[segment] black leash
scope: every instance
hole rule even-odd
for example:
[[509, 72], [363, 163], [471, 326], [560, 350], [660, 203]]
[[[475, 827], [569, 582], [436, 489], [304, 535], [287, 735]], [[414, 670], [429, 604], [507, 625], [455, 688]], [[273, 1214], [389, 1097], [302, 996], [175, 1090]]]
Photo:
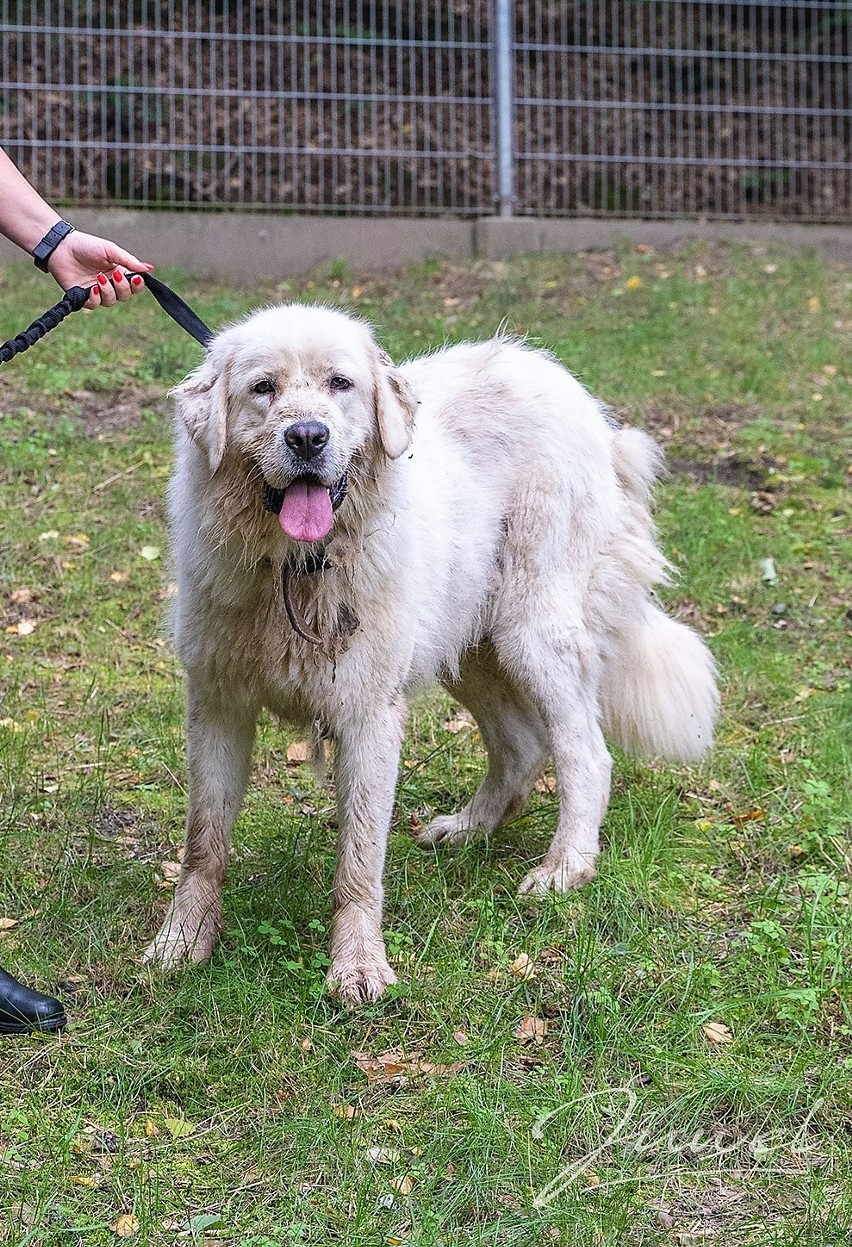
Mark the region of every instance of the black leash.
[[[66, 291], [62, 299], [37, 319], [24, 331], [0, 346], [0, 364], [8, 363], [16, 356], [31, 347], [73, 312], [81, 310], [87, 302], [93, 288], [75, 286]], [[153, 296], [163, 310], [192, 337], [207, 349], [215, 335], [185, 302], [163, 282], [147, 273], [136, 274], [128, 272], [127, 277], [141, 276]]]

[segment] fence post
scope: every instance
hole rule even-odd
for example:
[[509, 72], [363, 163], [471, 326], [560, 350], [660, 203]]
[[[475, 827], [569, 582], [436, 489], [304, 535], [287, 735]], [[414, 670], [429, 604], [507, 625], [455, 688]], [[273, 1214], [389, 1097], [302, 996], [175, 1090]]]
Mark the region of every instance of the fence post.
[[513, 213], [514, 191], [514, 167], [515, 161], [513, 128], [514, 100], [513, 45], [513, 0], [494, 0], [494, 54], [493, 58], [494, 72], [493, 101], [494, 99], [497, 197], [497, 207], [500, 217], [510, 217]]

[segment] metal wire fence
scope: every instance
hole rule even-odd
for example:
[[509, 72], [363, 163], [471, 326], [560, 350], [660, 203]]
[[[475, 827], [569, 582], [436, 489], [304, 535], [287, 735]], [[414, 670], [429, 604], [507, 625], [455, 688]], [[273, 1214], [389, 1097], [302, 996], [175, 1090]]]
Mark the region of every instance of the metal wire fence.
[[[34, 182], [57, 203], [260, 209], [297, 212], [479, 216], [501, 209], [527, 215], [787, 216], [820, 221], [849, 220], [852, 184], [852, 5], [846, 0], [739, 0], [436, 0], [278, 0], [232, 4], [222, 0], [75, 0], [68, 3], [0, 0], [0, 141]], [[500, 17], [506, 37], [500, 57]]]

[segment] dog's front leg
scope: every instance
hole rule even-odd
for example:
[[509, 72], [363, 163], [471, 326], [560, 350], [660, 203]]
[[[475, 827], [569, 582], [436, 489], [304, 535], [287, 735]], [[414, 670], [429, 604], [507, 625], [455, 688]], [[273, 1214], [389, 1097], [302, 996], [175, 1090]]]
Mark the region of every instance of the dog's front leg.
[[338, 857], [334, 885], [334, 911], [331, 935], [331, 966], [328, 976], [329, 986], [348, 1007], [376, 999], [397, 979], [386, 958], [382, 934], [382, 877], [388, 832], [392, 814], [405, 716], [405, 705], [393, 703], [350, 716], [346, 724], [335, 728], [335, 775], [339, 825]]
[[185, 961], [200, 962], [209, 959], [221, 930], [221, 889], [228, 858], [231, 831], [244, 793], [249, 774], [257, 713], [236, 692], [224, 696], [220, 689], [207, 686], [189, 674], [187, 692], [187, 758], [189, 797], [182, 869], [175, 894], [160, 930], [143, 955], [143, 959], [169, 968]]

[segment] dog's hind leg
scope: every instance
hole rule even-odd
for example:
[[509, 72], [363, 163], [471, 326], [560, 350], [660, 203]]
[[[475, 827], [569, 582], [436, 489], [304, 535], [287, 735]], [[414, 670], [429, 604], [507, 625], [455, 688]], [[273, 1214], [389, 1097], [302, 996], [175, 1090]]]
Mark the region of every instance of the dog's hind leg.
[[526, 620], [503, 625], [494, 637], [499, 655], [539, 709], [546, 726], [554, 763], [559, 804], [557, 829], [543, 862], [526, 876], [519, 887], [521, 892], [567, 891], [593, 878], [599, 849], [599, 831], [609, 800], [611, 761], [598, 721], [598, 693], [600, 682], [600, 657], [595, 643], [582, 625], [558, 622], [571, 614], [567, 595], [560, 601], [543, 602], [541, 610], [530, 610]]
[[185, 844], [180, 879], [160, 931], [143, 954], [143, 959], [169, 968], [185, 961], [200, 962], [209, 959], [221, 930], [221, 889], [228, 858], [230, 835], [248, 780], [257, 712], [231, 694], [223, 698], [219, 689], [202, 688], [190, 675], [188, 681], [187, 741], [189, 796]]
[[446, 685], [449, 691], [471, 711], [481, 732], [488, 756], [488, 773], [470, 803], [456, 813], [437, 817], [412, 837], [423, 847], [440, 844], [461, 844], [481, 834], [488, 834], [521, 811], [549, 753], [547, 733], [541, 716], [532, 700], [502, 670], [491, 647], [484, 646], [465, 659], [458, 681]]

